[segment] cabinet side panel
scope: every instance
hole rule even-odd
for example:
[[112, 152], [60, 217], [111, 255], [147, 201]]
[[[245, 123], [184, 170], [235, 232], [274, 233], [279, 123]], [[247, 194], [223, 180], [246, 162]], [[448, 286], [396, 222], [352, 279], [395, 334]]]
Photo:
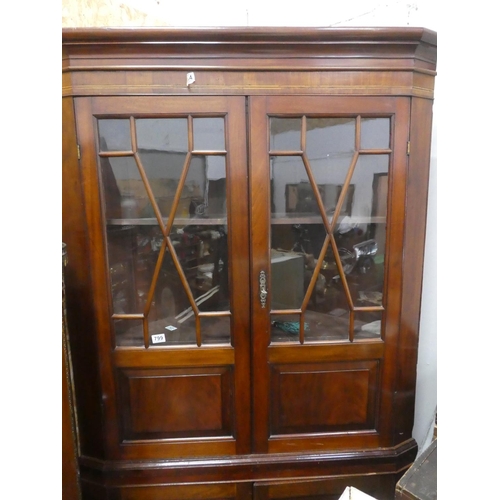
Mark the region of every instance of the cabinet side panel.
[[89, 271], [90, 267], [85, 211], [82, 194], [77, 148], [73, 102], [72, 98], [64, 98], [62, 104], [62, 122], [63, 126], [62, 147], [62, 237], [67, 249], [68, 262], [65, 269], [65, 281], [68, 331], [71, 347], [75, 385], [81, 454], [102, 457], [104, 452], [102, 435], [99, 374], [97, 350], [93, 333], [96, 331], [92, 307], [91, 278]]
[[69, 384], [67, 378], [67, 365], [66, 357], [63, 352], [62, 387], [63, 396], [62, 401], [62, 494], [64, 499], [71, 500], [78, 500], [80, 495], [79, 488], [79, 483], [76, 445], [74, 437], [72, 417], [71, 396]]
[[410, 148], [406, 206], [405, 235], [405, 249], [403, 265], [403, 276], [400, 338], [398, 348], [398, 369], [394, 405], [395, 431], [395, 442], [411, 438], [414, 417], [418, 332], [419, 328], [423, 270], [429, 170], [432, 117], [432, 101], [424, 99], [412, 99], [411, 111]]

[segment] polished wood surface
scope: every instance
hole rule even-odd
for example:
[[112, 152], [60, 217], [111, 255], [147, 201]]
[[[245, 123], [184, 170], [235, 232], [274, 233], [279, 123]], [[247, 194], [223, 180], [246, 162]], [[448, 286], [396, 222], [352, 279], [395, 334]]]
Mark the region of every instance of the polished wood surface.
[[66, 303], [68, 327], [70, 331], [69, 339], [72, 352], [79, 354], [72, 357], [75, 386], [78, 396], [76, 402], [79, 419], [81, 453], [104, 458], [103, 428], [101, 419], [95, 417], [101, 413], [101, 388], [99, 382], [99, 358], [96, 347], [96, 336], [88, 333], [96, 331], [92, 293], [89, 257], [90, 248], [83, 207], [81, 174], [78, 161], [78, 144], [75, 132], [74, 107], [71, 99], [64, 98], [62, 104], [62, 120], [63, 124], [62, 149], [63, 165], [62, 188], [62, 234], [69, 258], [65, 270]]
[[375, 398], [379, 389], [377, 385], [378, 365], [376, 361], [362, 362], [344, 362], [334, 364], [289, 364], [273, 366], [271, 376], [271, 434], [293, 434], [311, 432], [335, 432], [375, 427]]
[[[304, 481], [264, 483], [255, 486], [255, 500], [285, 499], [320, 500], [338, 500], [348, 486], [354, 486], [362, 492], [372, 496], [380, 494], [379, 492], [392, 487], [392, 478], [387, 476], [363, 477], [349, 476], [339, 478], [328, 478], [316, 480]], [[378, 496], [372, 498], [383, 498]]]
[[416, 382], [416, 368], [418, 345], [418, 335], [420, 316], [421, 285], [422, 281], [426, 218], [427, 214], [427, 202], [423, 205], [426, 209], [418, 210], [413, 210], [409, 208], [421, 206], [423, 200], [427, 200], [427, 192], [429, 169], [421, 167], [429, 165], [430, 155], [430, 133], [432, 122], [432, 102], [421, 99], [412, 99], [412, 119], [410, 132], [411, 142], [411, 153], [409, 157], [407, 200], [408, 208], [405, 213], [405, 257], [402, 271], [403, 281], [402, 285], [401, 326], [399, 333], [398, 359], [400, 363], [408, 367], [397, 379], [394, 414], [396, 418], [395, 429], [396, 435], [406, 438], [411, 436], [413, 424], [403, 416], [407, 412], [414, 413], [414, 389]]
[[[397, 480], [415, 458], [416, 444], [412, 437], [420, 301], [433, 91], [436, 61], [436, 33], [421, 28], [237, 28], [201, 29], [63, 29], [63, 238], [72, 257], [68, 270], [68, 318], [74, 356], [75, 384], [81, 439], [80, 467], [83, 499], [190, 498], [224, 499], [279, 498], [337, 498], [347, 485], [358, 486], [380, 499], [391, 498]], [[344, 337], [312, 340], [306, 336], [303, 316], [297, 340], [272, 341], [269, 300], [262, 299], [261, 275], [271, 275], [270, 155], [269, 120], [271, 116], [302, 118], [303, 138], [307, 117], [353, 117], [359, 123], [362, 117], [390, 117], [391, 148], [371, 153], [390, 155], [387, 215], [376, 224], [386, 223], [383, 307], [369, 309], [385, 311], [380, 337], [357, 338], [352, 325]], [[193, 344], [151, 346], [146, 320], [142, 338], [138, 345], [121, 345], [116, 339], [113, 321], [145, 320], [155, 297], [150, 289], [144, 312], [113, 314], [108, 258], [109, 227], [157, 226], [165, 239], [163, 252], [176, 253], [170, 238], [174, 218], [161, 213], [153, 202], [154, 216], [146, 219], [123, 218], [106, 193], [114, 191], [106, 164], [120, 154], [135, 159], [142, 180], [148, 178], [135, 141], [135, 120], [142, 118], [184, 117], [190, 122], [189, 149], [179, 183], [185, 179], [193, 148], [192, 119], [224, 116], [225, 142], [230, 312], [200, 313], [192, 295], [187, 295], [195, 314]], [[101, 152], [97, 137], [98, 120], [119, 117], [131, 122], [131, 151]], [[224, 318], [230, 326], [230, 341], [204, 344], [202, 316]], [[282, 217], [281, 224], [308, 224], [312, 221], [299, 215], [291, 222]], [[176, 266], [184, 290], [190, 286], [181, 266]], [[125, 259], [125, 247], [115, 240], [116, 254]], [[326, 211], [319, 209], [318, 224], [327, 222]], [[196, 81], [187, 85], [186, 72], [194, 72]], [[225, 221], [205, 219], [200, 228]], [[305, 158], [305, 171], [312, 177], [312, 168]], [[173, 207], [181, 201], [178, 189]], [[310, 286], [305, 299], [311, 299], [313, 290]], [[151, 200], [155, 195], [145, 182]], [[347, 196], [347, 182], [340, 196]], [[160, 275], [156, 266], [153, 281]]]
[[163, 458], [143, 460], [111, 461], [104, 462], [83, 456], [80, 461], [83, 480], [101, 480], [106, 479], [108, 484], [114, 488], [119, 488], [127, 485], [180, 484], [200, 481], [208, 484], [229, 481], [242, 481], [257, 482], [267, 480], [287, 480], [292, 481], [298, 478], [310, 478], [326, 476], [334, 477], [360, 473], [363, 476], [368, 468], [370, 474], [395, 476], [405, 471], [415, 458], [416, 450], [413, 443], [409, 440], [395, 447], [383, 449], [361, 450], [339, 450], [321, 453], [278, 453], [256, 454], [199, 458], [173, 459], [166, 463]]
[[[120, 95], [143, 94], [156, 95], [179, 94], [183, 95], [230, 94], [250, 95], [255, 94], [384, 95], [417, 95], [431, 99], [433, 94], [436, 56], [436, 33], [420, 28], [277, 28], [159, 29], [91, 29], [65, 28], [63, 32], [63, 95]], [[186, 71], [195, 71], [197, 81], [188, 87], [186, 81]], [[306, 86], [303, 79], [304, 71], [309, 71]]]
[[79, 455], [75, 405], [72, 362], [69, 343], [69, 337], [67, 328], [66, 303], [66, 295], [64, 275], [67, 262], [67, 256], [66, 245], [63, 243], [62, 290], [62, 399], [62, 498], [69, 500], [80, 500], [81, 496], [80, 488], [78, 458]]

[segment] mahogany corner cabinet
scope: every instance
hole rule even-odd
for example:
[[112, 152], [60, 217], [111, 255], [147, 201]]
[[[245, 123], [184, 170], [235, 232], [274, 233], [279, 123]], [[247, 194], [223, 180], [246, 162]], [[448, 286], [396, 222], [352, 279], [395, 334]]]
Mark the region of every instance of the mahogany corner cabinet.
[[380, 500], [393, 499], [396, 483], [415, 458], [418, 446], [412, 436], [437, 40], [436, 32], [421, 28], [244, 28], [62, 29], [63, 158], [63, 242], [67, 245], [66, 294], [68, 329], [72, 358], [81, 492], [84, 500], [242, 499], [336, 499], [351, 485]]

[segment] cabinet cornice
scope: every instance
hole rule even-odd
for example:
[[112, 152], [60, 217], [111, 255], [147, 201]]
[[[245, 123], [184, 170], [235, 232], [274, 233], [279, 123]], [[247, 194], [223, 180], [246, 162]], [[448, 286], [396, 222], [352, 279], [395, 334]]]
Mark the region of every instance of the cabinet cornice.
[[[394, 95], [432, 98], [436, 65], [436, 33], [425, 29], [415, 28], [211, 28], [204, 29], [174, 28], [147, 29], [107, 28], [85, 29], [63, 29], [63, 95], [86, 96], [111, 94], [128, 95], [185, 95], [201, 94], [252, 95], [282, 93], [298, 94], [311, 93], [330, 95]], [[197, 82], [189, 88], [186, 84], [186, 72], [197, 71]], [[304, 86], [303, 74], [308, 73], [308, 85]]]

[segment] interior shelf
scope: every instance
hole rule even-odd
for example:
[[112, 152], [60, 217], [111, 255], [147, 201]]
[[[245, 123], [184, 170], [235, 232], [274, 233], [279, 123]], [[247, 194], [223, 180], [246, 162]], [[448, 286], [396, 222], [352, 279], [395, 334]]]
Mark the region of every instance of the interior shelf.
[[[323, 221], [320, 215], [299, 214], [295, 213], [293, 215], [285, 214], [272, 214], [271, 219], [271, 224], [322, 224]], [[349, 224], [386, 224], [386, 217], [382, 216], [365, 217], [363, 216], [353, 216], [349, 218]], [[338, 222], [342, 222], [342, 216], [340, 216]], [[328, 220], [332, 220], [330, 216]]]
[[[227, 225], [227, 217], [193, 218], [183, 217], [185, 218], [176, 218], [173, 224], [177, 226], [198, 225], [206, 225], [210, 226], [215, 225]], [[158, 220], [155, 218], [115, 218], [107, 220], [107, 225], [110, 226], [114, 225], [119, 226], [128, 226], [132, 225], [139, 226], [149, 226], [158, 225]], [[168, 220], [163, 218], [163, 222], [166, 224]]]

